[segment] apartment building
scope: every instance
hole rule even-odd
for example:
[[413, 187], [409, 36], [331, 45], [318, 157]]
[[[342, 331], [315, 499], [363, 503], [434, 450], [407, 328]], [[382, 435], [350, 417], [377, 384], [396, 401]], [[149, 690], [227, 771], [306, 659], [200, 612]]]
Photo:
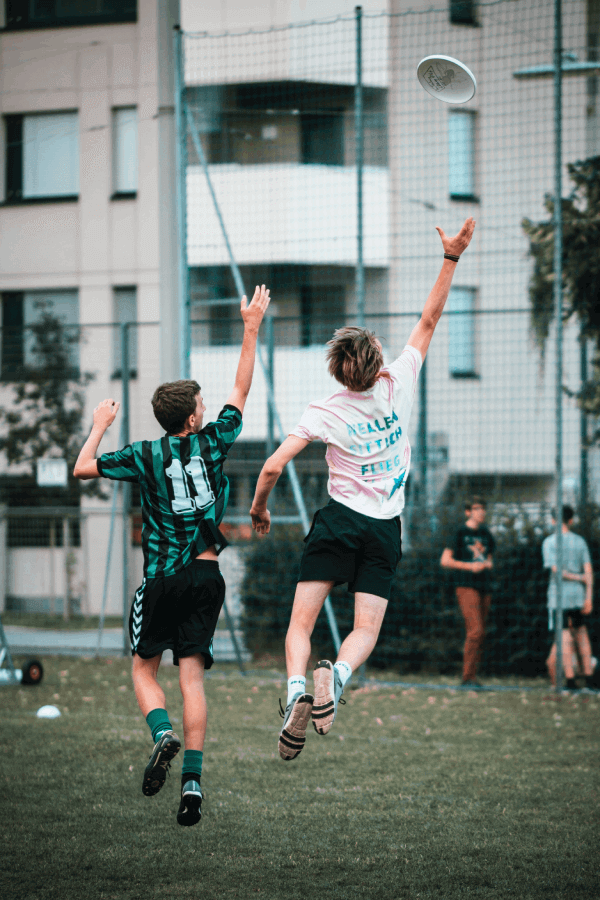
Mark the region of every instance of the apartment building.
[[[555, 358], [552, 338], [542, 355], [530, 332], [528, 288], [532, 265], [521, 220], [548, 218], [543, 201], [554, 185], [552, 78], [525, 80], [514, 75], [528, 68], [553, 65], [553, 4], [528, 0], [494, 5], [455, 0], [437, 6], [418, 0], [410, 5], [391, 1], [386, 15], [365, 6], [362, 24], [364, 132], [363, 213], [366, 317], [392, 356], [400, 351], [438, 271], [440, 247], [435, 224], [452, 233], [469, 214], [478, 220], [475, 240], [458, 269], [445, 318], [439, 326], [427, 364], [427, 383], [413, 414], [413, 481], [433, 503], [460, 490], [475, 489], [511, 500], [545, 501], [552, 498], [555, 461]], [[242, 4], [228, 3], [213, 11], [209, 31], [186, 41], [186, 92], [233, 252], [247, 286], [268, 280], [276, 303], [275, 391], [285, 430], [293, 426], [309, 397], [327, 393], [330, 385], [323, 372], [323, 343], [338, 324], [356, 317], [357, 216], [356, 211], [356, 24], [351, 7], [325, 3], [320, 24], [284, 29], [282, 15], [292, 15], [291, 3], [252, 19]], [[195, 327], [193, 366], [198, 378], [215, 366], [232, 370], [233, 354], [227, 349], [241, 339], [228, 253], [194, 141], [188, 140], [188, 256]], [[565, 77], [563, 95], [563, 151], [565, 163], [600, 153], [595, 77]], [[422, 90], [415, 76], [417, 61], [434, 52], [464, 60], [480, 82], [474, 100], [460, 106], [437, 101]], [[598, 0], [569, 0], [563, 7], [566, 60], [594, 59], [598, 42]], [[564, 461], [567, 495], [577, 501], [582, 469], [582, 420], [575, 402], [564, 400]], [[244, 441], [264, 442], [268, 426], [266, 390], [259, 380], [252, 397]], [[581, 355], [577, 323], [565, 329], [564, 380], [571, 391], [579, 388]], [[592, 496], [598, 494], [595, 453], [587, 454]], [[245, 465], [247, 482], [239, 508], [246, 506], [252, 476]], [[204, 32], [198, 15], [187, 28]]]
[[[179, 22], [179, 0], [88, 0], [37, 2], [26, 0], [3, 0], [0, 9], [0, 291], [2, 310], [1, 402], [5, 403], [22, 364], [33, 364], [30, 329], [46, 310], [67, 326], [82, 326], [82, 340], [73, 348], [80, 370], [92, 376], [86, 397], [86, 422], [99, 399], [108, 395], [120, 400], [120, 331], [113, 323], [156, 323], [129, 329], [131, 439], [161, 434], [148, 401], [158, 381], [179, 377], [177, 273], [173, 56], [173, 26]], [[42, 598], [46, 604], [66, 595], [65, 580], [85, 611], [100, 609], [111, 511], [104, 500], [79, 498], [79, 485], [56, 489], [38, 486], [29, 474], [5, 468], [2, 477], [5, 504], [40, 508], [40, 515], [8, 520], [8, 572], [4, 581], [8, 596]], [[74, 505], [82, 511], [81, 525], [43, 516], [43, 507], [66, 507]], [[108, 434], [103, 449], [116, 449], [120, 437], [116, 428]], [[109, 593], [120, 608], [117, 570]], [[132, 584], [140, 576], [132, 566]]]

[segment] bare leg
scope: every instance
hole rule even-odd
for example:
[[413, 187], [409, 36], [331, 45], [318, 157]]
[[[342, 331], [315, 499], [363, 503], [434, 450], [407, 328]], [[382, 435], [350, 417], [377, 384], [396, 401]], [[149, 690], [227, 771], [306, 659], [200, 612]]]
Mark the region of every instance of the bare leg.
[[327, 596], [333, 587], [334, 581], [321, 582], [315, 581], [298, 583], [296, 590], [290, 623], [286, 637], [286, 663], [288, 677], [306, 674], [311, 648], [310, 638], [319, 613]]
[[159, 708], [164, 709], [166, 702], [164, 693], [157, 680], [157, 674], [162, 654], [156, 656], [149, 659], [143, 659], [136, 653], [133, 657], [132, 670], [132, 675], [135, 693], [141, 712], [146, 717], [151, 710]]
[[593, 674], [592, 657], [591, 646], [586, 626], [582, 625], [575, 629], [575, 640], [581, 660], [584, 675], [589, 676]]
[[[574, 651], [573, 639], [569, 630], [565, 628], [562, 633], [562, 658], [564, 674], [566, 678], [574, 678], [573, 659], [573, 649]], [[546, 662], [552, 684], [556, 687], [556, 643], [553, 643], [549, 656]]]
[[354, 670], [367, 660], [376, 644], [388, 602], [386, 599], [366, 593], [359, 592], [355, 593], [355, 609], [354, 628], [344, 641], [336, 659], [346, 661]]
[[184, 745], [186, 750], [203, 750], [207, 724], [207, 709], [204, 686], [204, 658], [202, 654], [197, 654], [179, 659], [179, 679], [180, 687], [183, 698], [183, 721]]

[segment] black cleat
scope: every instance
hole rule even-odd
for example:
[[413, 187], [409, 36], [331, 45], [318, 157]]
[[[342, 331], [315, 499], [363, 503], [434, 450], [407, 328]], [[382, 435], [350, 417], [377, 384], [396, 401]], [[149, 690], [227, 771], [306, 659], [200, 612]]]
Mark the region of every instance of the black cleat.
[[144, 772], [142, 791], [145, 796], [153, 796], [158, 793], [165, 783], [166, 777], [170, 764], [181, 748], [181, 743], [177, 735], [172, 731], [165, 731], [156, 743]]
[[192, 826], [198, 823], [202, 816], [201, 808], [203, 797], [199, 781], [192, 778], [184, 782], [182, 786], [181, 800], [177, 816], [177, 821], [180, 826]]

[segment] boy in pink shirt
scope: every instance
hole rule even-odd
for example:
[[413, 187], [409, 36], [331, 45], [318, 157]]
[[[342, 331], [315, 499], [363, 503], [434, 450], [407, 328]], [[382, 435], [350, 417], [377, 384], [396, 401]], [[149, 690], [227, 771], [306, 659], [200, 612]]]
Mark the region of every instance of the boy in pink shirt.
[[[311, 403], [294, 430], [262, 467], [250, 513], [256, 533], [267, 534], [271, 528], [267, 499], [284, 468], [310, 441], [318, 439], [327, 444], [329, 504], [315, 514], [304, 548], [286, 644], [288, 698], [279, 740], [279, 754], [284, 760], [296, 758], [304, 746], [307, 725], [311, 717], [316, 731], [325, 735], [332, 726], [343, 689], [353, 671], [367, 659], [375, 646], [389, 599], [393, 577], [402, 552], [400, 514], [404, 505], [404, 487], [411, 463], [407, 432], [419, 371], [447, 299], [458, 259], [470, 242], [476, 222], [470, 216], [456, 236], [449, 238], [437, 227], [445, 251], [441, 271], [402, 355], [389, 366], [384, 367], [381, 343], [366, 328], [348, 327], [337, 330], [328, 345], [329, 373], [344, 387], [324, 400]], [[310, 637], [322, 606], [333, 585], [347, 582], [355, 597], [355, 627], [342, 644], [335, 666], [328, 659], [318, 663], [314, 672], [315, 696], [306, 692], [306, 670], [311, 652]]]

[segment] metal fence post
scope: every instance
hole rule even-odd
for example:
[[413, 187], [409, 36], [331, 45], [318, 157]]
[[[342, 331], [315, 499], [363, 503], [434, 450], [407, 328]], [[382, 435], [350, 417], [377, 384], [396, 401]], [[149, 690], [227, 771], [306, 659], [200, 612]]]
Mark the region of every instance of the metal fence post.
[[182, 96], [185, 89], [183, 54], [183, 35], [179, 26], [175, 26], [173, 36], [174, 46], [175, 92], [175, 117], [176, 139], [175, 159], [176, 169], [176, 209], [178, 236], [178, 272], [179, 316], [180, 378], [190, 379], [191, 328], [188, 263], [187, 256], [187, 151], [186, 144], [187, 130], [182, 105]]
[[69, 566], [69, 548], [70, 544], [69, 535], [69, 522], [68, 517], [64, 516], [62, 520], [63, 550], [65, 587], [64, 592], [63, 615], [63, 620], [68, 621], [70, 616], [70, 589]]
[[555, 139], [554, 158], [555, 174], [554, 219], [554, 294], [556, 326], [556, 477], [556, 609], [555, 630], [556, 652], [556, 692], [562, 691], [564, 671], [562, 653], [562, 599], [563, 543], [562, 539], [563, 473], [562, 455], [563, 449], [563, 417], [562, 413], [563, 395], [563, 329], [562, 264], [563, 258], [562, 172], [562, 0], [554, 0], [554, 129]]
[[[122, 481], [122, 519], [123, 523], [122, 546], [123, 565], [122, 570], [123, 648], [123, 655], [128, 657], [130, 649], [128, 625], [129, 613], [129, 563], [130, 525], [130, 486], [128, 482]], [[128, 341], [129, 331], [128, 323], [120, 324], [121, 337], [121, 365], [122, 387], [122, 433], [123, 445], [127, 445], [129, 441], [129, 355]]]
[[[268, 310], [265, 319], [267, 354], [267, 375], [272, 391], [274, 391], [274, 328], [273, 317]], [[274, 424], [274, 419], [271, 405], [268, 401], [267, 406], [267, 414], [268, 418], [267, 425], [267, 434], [266, 457], [270, 457], [273, 453], [275, 449]]]
[[358, 5], [355, 9], [356, 19], [356, 74], [355, 97], [355, 131], [357, 186], [357, 258], [355, 284], [358, 326], [365, 326], [365, 280], [363, 250], [363, 165], [364, 143], [363, 95], [362, 72], [362, 7]]

